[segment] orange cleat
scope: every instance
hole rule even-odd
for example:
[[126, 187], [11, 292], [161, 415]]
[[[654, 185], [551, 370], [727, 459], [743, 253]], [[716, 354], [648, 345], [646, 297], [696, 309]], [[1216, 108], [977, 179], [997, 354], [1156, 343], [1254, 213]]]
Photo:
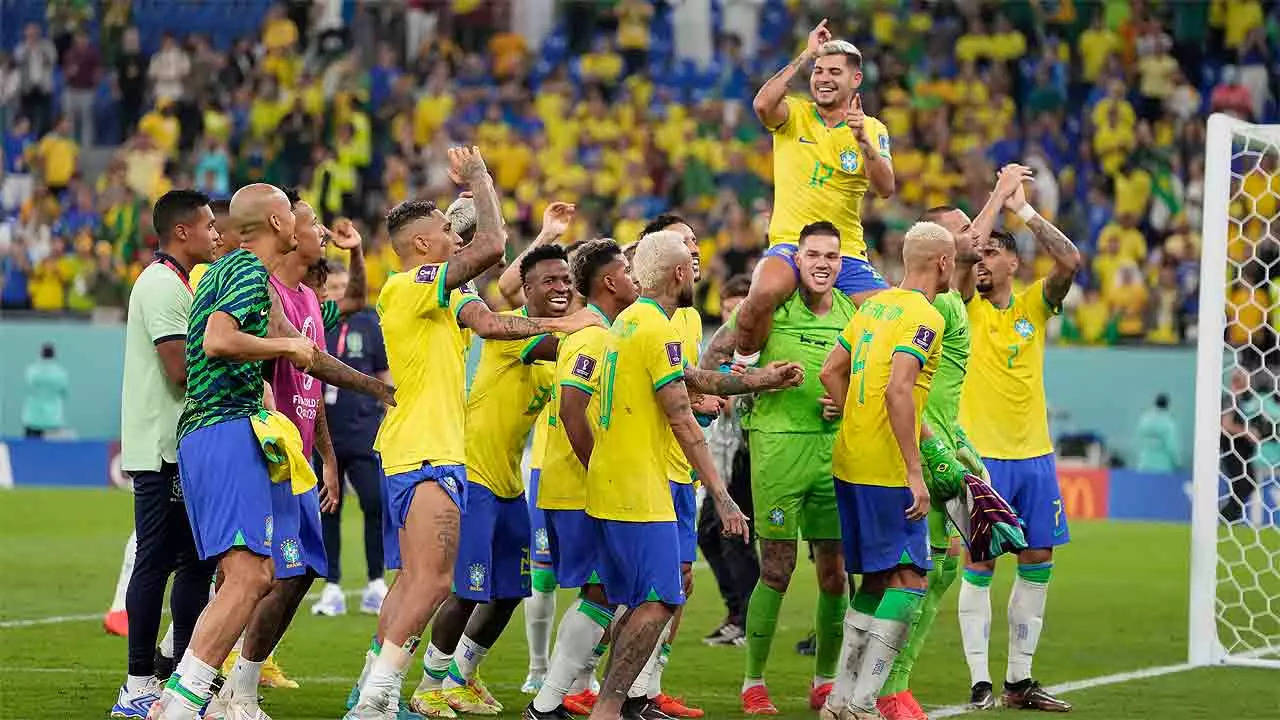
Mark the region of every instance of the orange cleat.
[[906, 691], [890, 695], [878, 697], [876, 705], [879, 712], [885, 720], [914, 720], [908, 708], [903, 702], [902, 697]]
[[910, 689], [898, 693], [898, 701], [911, 720], [929, 720], [927, 714], [914, 697]]
[[812, 710], [816, 711], [821, 709], [824, 705], [827, 698], [833, 690], [834, 686], [834, 682], [828, 682], [812, 686], [809, 693], [809, 705]]
[[562, 701], [565, 708], [573, 714], [585, 716], [590, 714], [597, 700], [597, 693], [593, 692], [589, 689], [586, 689], [581, 692], [564, 697]]
[[686, 705], [684, 703], [683, 698], [670, 696], [663, 693], [653, 698], [653, 702], [658, 705], [661, 710], [668, 715], [679, 718], [700, 718], [704, 716], [704, 710]]
[[770, 698], [766, 687], [761, 684], [747, 688], [741, 695], [743, 713], [750, 715], [778, 715], [779, 711]]
[[103, 621], [103, 627], [106, 633], [122, 637], [128, 637], [128, 622], [127, 611], [122, 610], [106, 612]]

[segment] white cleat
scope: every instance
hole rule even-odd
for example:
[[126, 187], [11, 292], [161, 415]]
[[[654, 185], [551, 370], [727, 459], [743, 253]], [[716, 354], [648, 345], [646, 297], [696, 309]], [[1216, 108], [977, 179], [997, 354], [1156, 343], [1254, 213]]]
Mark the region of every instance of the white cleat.
[[344, 615], [346, 611], [345, 597], [340, 586], [330, 583], [326, 583], [322, 592], [320, 600], [313, 604], [311, 610], [312, 614], [332, 617]]
[[256, 697], [251, 701], [234, 701], [229, 705], [225, 720], [271, 720], [271, 718], [260, 709]]
[[396, 720], [399, 705], [381, 698], [376, 701], [365, 700], [358, 703], [343, 716], [343, 720]]
[[521, 692], [525, 694], [535, 695], [539, 692], [543, 685], [545, 680], [545, 672], [538, 672], [530, 671], [527, 676], [521, 688]]
[[361, 598], [360, 611], [365, 614], [378, 615], [388, 590], [386, 583], [381, 577], [370, 582], [364, 591]]

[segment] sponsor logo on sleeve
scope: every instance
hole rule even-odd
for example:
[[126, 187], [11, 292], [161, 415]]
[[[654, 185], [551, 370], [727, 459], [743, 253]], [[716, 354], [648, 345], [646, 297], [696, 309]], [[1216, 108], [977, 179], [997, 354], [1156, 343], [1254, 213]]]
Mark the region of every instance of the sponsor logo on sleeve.
[[575, 360], [571, 373], [573, 375], [581, 378], [585, 380], [590, 380], [597, 363], [596, 359], [584, 354], [579, 354]]
[[680, 342], [668, 342], [665, 346], [667, 355], [669, 362], [672, 366], [678, 366], [683, 364], [682, 353], [682, 346]]
[[882, 157], [890, 157], [890, 140], [888, 135], [879, 135], [879, 151]]
[[936, 337], [936, 331], [926, 326], [922, 325], [918, 327], [912, 342], [914, 345], [927, 352], [931, 347]]

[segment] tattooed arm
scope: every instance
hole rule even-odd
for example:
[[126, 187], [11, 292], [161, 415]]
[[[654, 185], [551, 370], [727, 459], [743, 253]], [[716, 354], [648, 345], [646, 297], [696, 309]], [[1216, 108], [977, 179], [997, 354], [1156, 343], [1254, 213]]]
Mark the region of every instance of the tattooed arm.
[[501, 260], [504, 252], [507, 236], [498, 195], [478, 148], [449, 148], [450, 174], [467, 182], [472, 193], [477, 220], [472, 242], [450, 256], [445, 274], [445, 286], [447, 290], [458, 288]]
[[711, 371], [717, 371], [722, 365], [731, 364], [736, 342], [736, 328], [730, 323], [725, 323], [716, 331], [704, 352], [699, 362], [699, 368]]
[[320, 511], [331, 514], [337, 510], [341, 491], [341, 480], [339, 476], [336, 455], [329, 430], [325, 408], [325, 404], [321, 397], [315, 420], [315, 448], [320, 455], [322, 464], [322, 482], [319, 494]]
[[686, 367], [684, 374], [685, 382], [691, 392], [722, 396], [747, 394], [767, 390], [781, 389], [800, 385], [804, 379], [803, 367], [795, 363], [774, 362], [759, 370], [749, 370], [743, 373], [726, 373], [694, 367]]
[[458, 312], [458, 320], [460, 324], [471, 329], [483, 339], [506, 340], [527, 338], [546, 333], [558, 332], [567, 334], [591, 325], [605, 326], [597, 313], [586, 309], [561, 317], [534, 318], [493, 312], [482, 302], [472, 301], [465, 303]]
[[764, 83], [753, 100], [753, 110], [766, 128], [772, 131], [778, 128], [788, 120], [789, 110], [784, 100], [790, 80], [803, 68], [815, 58], [822, 45], [831, 39], [831, 33], [826, 27], [825, 17], [809, 34], [806, 49], [790, 63], [776, 73]]
[[1031, 178], [1031, 170], [1023, 165], [1011, 164], [1001, 169], [997, 176], [997, 181], [984, 206], [968, 227], [956, 237], [957, 251], [953, 288], [959, 291], [963, 300], [968, 301], [975, 294], [975, 281], [974, 268], [980, 258], [978, 250], [989, 238], [1009, 198], [1024, 180]]
[[1082, 263], [1080, 252], [1068, 237], [1052, 223], [1035, 213], [1026, 199], [1024, 186], [1020, 183], [1017, 189], [1006, 201], [1006, 207], [1012, 211], [1024, 215], [1030, 210], [1031, 215], [1024, 219], [1040, 247], [1054, 260], [1054, 266], [1045, 282], [1045, 298], [1055, 309], [1060, 307]]

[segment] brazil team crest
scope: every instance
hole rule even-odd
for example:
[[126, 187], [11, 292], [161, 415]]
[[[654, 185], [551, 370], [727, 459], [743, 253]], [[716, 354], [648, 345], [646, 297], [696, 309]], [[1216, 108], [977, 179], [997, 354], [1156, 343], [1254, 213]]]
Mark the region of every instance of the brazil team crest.
[[1024, 317], [1022, 317], [1015, 322], [1014, 329], [1016, 333], [1024, 339], [1029, 338], [1034, 334], [1034, 326], [1029, 320]]
[[783, 526], [785, 523], [785, 512], [779, 507], [773, 507], [768, 514], [770, 524], [776, 526]]
[[547, 530], [544, 528], [538, 528], [534, 534], [534, 541], [536, 553], [549, 553], [549, 540]]
[[853, 149], [846, 149], [839, 154], [840, 165], [842, 169], [847, 172], [855, 172], [858, 168], [858, 155]]
[[484, 590], [486, 571], [485, 565], [481, 563], [472, 563], [468, 570], [468, 578], [470, 585], [470, 590], [478, 592]]
[[447, 490], [452, 493], [456, 493], [458, 490], [458, 485], [456, 479], [450, 475], [445, 475], [438, 480], [439, 484], [443, 486]]
[[300, 547], [297, 540], [289, 538], [282, 542], [281, 547], [281, 556], [288, 568], [294, 568], [301, 565], [301, 556]]

